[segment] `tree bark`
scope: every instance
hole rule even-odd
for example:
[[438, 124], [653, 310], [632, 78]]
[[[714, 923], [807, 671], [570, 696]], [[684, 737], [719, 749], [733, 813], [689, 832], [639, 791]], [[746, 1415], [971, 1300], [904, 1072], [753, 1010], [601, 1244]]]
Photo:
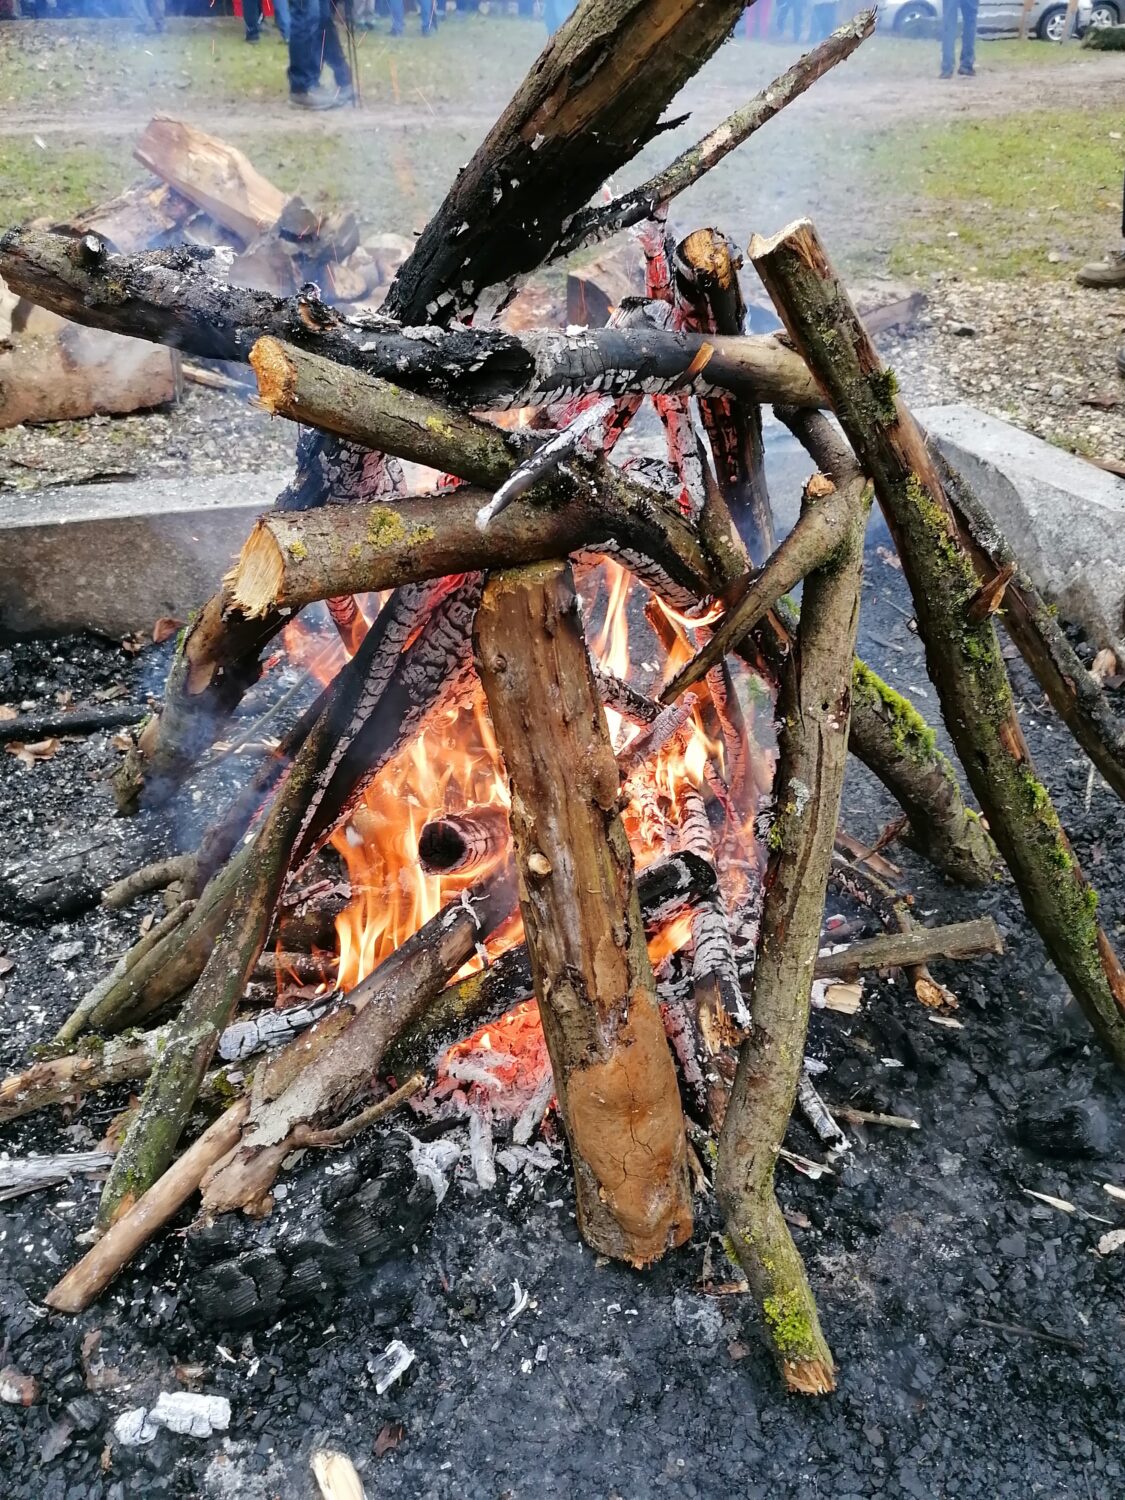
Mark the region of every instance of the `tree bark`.
[[960, 539], [982, 579], [1010, 573], [996, 604], [1004, 627], [1072, 735], [1117, 795], [1125, 800], [1125, 726], [1114, 713], [1102, 689], [1080, 661], [1049, 606], [1045, 603], [1008, 545], [961, 474], [954, 470], [930, 444], [929, 448], [958, 524]]
[[743, 1045], [719, 1146], [716, 1188], [735, 1247], [763, 1313], [767, 1339], [780, 1364], [787, 1388], [806, 1394], [823, 1394], [835, 1388], [834, 1361], [823, 1335], [805, 1270], [774, 1193], [774, 1169], [802, 1072], [810, 996], [845, 768], [852, 660], [857, 626], [867, 504], [854, 487], [852, 525], [835, 558], [807, 576], [795, 646], [781, 678], [777, 717], [779, 726], [774, 819], [750, 1001], [752, 1032]]
[[618, 811], [618, 772], [590, 668], [569, 564], [552, 563], [496, 575], [486, 589], [477, 620], [478, 667], [513, 793], [511, 819], [527, 944], [560, 1106], [572, 1152], [580, 1230], [595, 1250], [636, 1265], [646, 1265], [689, 1237], [692, 1225], [683, 1118], [645, 944], [630, 852]]
[[641, 308], [623, 325], [567, 333], [553, 330], [508, 332], [495, 328], [401, 327], [383, 315], [341, 314], [302, 295], [284, 298], [227, 284], [209, 272], [213, 252], [188, 247], [137, 254], [83, 254], [72, 237], [34, 229], [12, 229], [0, 241], [0, 273], [15, 292], [78, 323], [165, 344], [197, 357], [246, 362], [257, 339], [268, 336], [340, 364], [472, 411], [552, 404], [593, 388], [613, 397], [677, 390], [702, 397], [730, 393], [754, 401], [817, 406], [824, 400], [801, 358], [772, 336], [714, 336], [672, 331], [648, 322]]
[[884, 369], [810, 223], [800, 220], [769, 242], [756, 236], [749, 253], [794, 341], [819, 379], [879, 498], [910, 585], [928, 667], [961, 762], [1014, 879], [1028, 915], [1109, 1055], [1125, 1068], [1125, 972], [1095, 917], [1097, 897], [1081, 873], [1047, 790], [1037, 776], [1019, 722], [991, 618], [972, 622], [966, 613], [982, 582], [961, 542], [957, 518], [916, 423], [897, 394], [893, 375]]
[[344, 593], [361, 593], [480, 568], [516, 566], [585, 549], [644, 555], [678, 588], [680, 604], [708, 593], [707, 560], [689, 523], [661, 505], [659, 496], [607, 467], [592, 465], [589, 484], [573, 484], [563, 476], [550, 489], [548, 503], [510, 505], [481, 533], [475, 519], [489, 494], [472, 486], [368, 506], [324, 508], [300, 514], [269, 512], [258, 521], [226, 582], [226, 599], [248, 620]]

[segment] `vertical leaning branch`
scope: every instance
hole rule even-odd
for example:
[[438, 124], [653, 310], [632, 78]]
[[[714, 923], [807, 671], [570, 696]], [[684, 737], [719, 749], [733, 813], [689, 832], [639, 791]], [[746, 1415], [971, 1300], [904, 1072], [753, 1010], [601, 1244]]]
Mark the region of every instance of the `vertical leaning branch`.
[[750, 1001], [752, 1032], [743, 1045], [720, 1142], [716, 1186], [732, 1239], [762, 1309], [767, 1337], [790, 1390], [817, 1395], [834, 1389], [834, 1361], [821, 1330], [812, 1291], [774, 1192], [774, 1168], [801, 1077], [811, 989], [846, 762], [852, 663], [858, 617], [864, 524], [868, 507], [863, 480], [855, 475], [847, 484], [851, 522], [836, 555], [807, 576], [795, 645], [781, 673], [778, 701], [778, 763], [775, 782], [775, 813]]
[[1025, 910], [1109, 1055], [1125, 1068], [1125, 972], [1095, 917], [1097, 897], [1081, 872], [1047, 790], [1037, 776], [1018, 719], [992, 619], [970, 608], [983, 584], [962, 541], [957, 517], [917, 424], [897, 394], [893, 374], [885, 369], [809, 222], [799, 220], [770, 241], [755, 236], [749, 253], [793, 340], [822, 386], [875, 489], [895, 541], [912, 594], [928, 668], [960, 759], [1018, 889]]
[[683, 1116], [647, 953], [630, 852], [618, 809], [619, 776], [585, 644], [571, 570], [567, 563], [546, 563], [498, 574], [488, 583], [477, 618], [478, 667], [512, 788], [511, 821], [527, 945], [559, 1102], [573, 1158], [579, 1225], [588, 1243], [599, 1252], [642, 1266], [690, 1237], [692, 1221]]

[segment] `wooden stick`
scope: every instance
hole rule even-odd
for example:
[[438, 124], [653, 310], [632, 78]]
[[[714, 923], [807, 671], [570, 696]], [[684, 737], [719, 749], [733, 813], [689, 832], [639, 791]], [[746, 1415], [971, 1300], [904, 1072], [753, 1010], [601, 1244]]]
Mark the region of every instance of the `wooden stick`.
[[911, 967], [936, 958], [961, 959], [987, 954], [1000, 954], [1005, 950], [1001, 933], [992, 918], [984, 918], [933, 928], [914, 927], [910, 932], [886, 935], [853, 943], [839, 952], [819, 955], [815, 963], [815, 978], [851, 979], [861, 972], [893, 967]]
[[1052, 611], [1037, 590], [962, 474], [951, 467], [930, 442], [928, 446], [958, 524], [961, 540], [981, 577], [992, 575], [1004, 578], [1001, 622], [1074, 738], [1119, 797], [1125, 799], [1125, 724], [1115, 714], [1102, 688], [1079, 659]]
[[750, 1003], [753, 1029], [743, 1045], [719, 1146], [716, 1188], [739, 1258], [762, 1309], [767, 1336], [789, 1390], [820, 1395], [835, 1387], [834, 1366], [800, 1256], [774, 1194], [774, 1170], [801, 1076], [811, 988], [846, 761], [851, 669], [857, 624], [867, 504], [862, 488], [851, 486], [853, 511], [850, 532], [828, 566], [808, 575], [795, 646], [781, 679], [777, 716], [779, 728], [774, 821]]
[[511, 817], [527, 943], [561, 1110], [574, 1162], [579, 1228], [595, 1250], [636, 1265], [647, 1264], [690, 1237], [692, 1219], [683, 1118], [645, 944], [629, 849], [618, 811], [618, 772], [590, 668], [569, 564], [551, 563], [497, 575], [487, 586], [477, 621], [478, 668], [514, 795]]
[[233, 1148], [249, 1109], [249, 1099], [241, 1099], [227, 1109], [203, 1134], [131, 1207], [80, 1261], [49, 1292], [43, 1301], [54, 1310], [74, 1314], [82, 1311], [92, 1303], [139, 1251], [176, 1213], [198, 1187], [206, 1170]]
[[[476, 511], [490, 498], [487, 492], [469, 487], [374, 505], [302, 512], [271, 512], [259, 519], [226, 583], [226, 600], [250, 618], [345, 593], [358, 593], [480, 568], [514, 566], [586, 548], [646, 558], [680, 590], [680, 603], [707, 593], [707, 562], [693, 529], [685, 519], [661, 508], [657, 494], [606, 465], [591, 465], [588, 484], [563, 483], [552, 504], [510, 506], [482, 533], [476, 526]], [[628, 556], [619, 559], [637, 570]]]
[[871, 476], [910, 585], [929, 670], [959, 757], [1019, 891], [1025, 910], [1108, 1054], [1125, 1068], [1125, 972], [1095, 916], [1097, 896], [1081, 872], [1047, 790], [1037, 776], [1019, 722], [991, 617], [973, 624], [965, 611], [982, 582], [961, 542], [957, 519], [916, 423], [897, 394], [894, 376], [884, 369], [810, 222], [799, 220], [770, 241], [755, 237], [749, 253], [794, 341], [823, 386], [864, 469]]
[[336, 1127], [318, 1130], [304, 1125], [297, 1127], [291, 1139], [294, 1149], [305, 1147], [334, 1147], [345, 1143], [392, 1112], [427, 1085], [425, 1073], [415, 1072], [400, 1086], [383, 1098]]
[[189, 881], [195, 873], [195, 855], [183, 854], [149, 864], [107, 887], [102, 895], [102, 905], [112, 909], [124, 907], [143, 895], [166, 888], [174, 883]]
[[833, 67], [846, 58], [874, 31], [875, 10], [865, 9], [818, 44], [744, 106], [726, 118], [706, 136], [645, 183], [610, 202], [573, 215], [549, 258], [562, 258], [584, 246], [595, 243], [641, 221], [653, 205], [667, 203], [685, 191]]

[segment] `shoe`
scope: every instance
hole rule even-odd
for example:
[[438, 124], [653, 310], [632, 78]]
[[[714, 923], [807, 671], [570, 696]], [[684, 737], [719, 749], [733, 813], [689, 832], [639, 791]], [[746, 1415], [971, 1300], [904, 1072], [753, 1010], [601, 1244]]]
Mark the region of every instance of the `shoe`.
[[1076, 281], [1080, 286], [1094, 288], [1114, 288], [1125, 287], [1125, 251], [1113, 253], [1107, 260], [1089, 263], [1081, 267], [1076, 276]]
[[320, 85], [317, 85], [305, 92], [291, 91], [290, 102], [294, 107], [319, 111], [333, 109], [341, 106], [344, 102], [337, 91], [324, 88]]
[[941, 80], [951, 80], [953, 76], [952, 71], [947, 71], [943, 70], [940, 75]]
[[354, 104], [356, 97], [353, 84], [351, 82], [337, 86], [337, 100], [339, 104], [344, 105]]
[[958, 70], [960, 76], [975, 77], [976, 75], [974, 67], [969, 67], [961, 66]]
[[247, 44], [256, 45], [260, 43], [260, 33], [248, 34], [244, 37]]

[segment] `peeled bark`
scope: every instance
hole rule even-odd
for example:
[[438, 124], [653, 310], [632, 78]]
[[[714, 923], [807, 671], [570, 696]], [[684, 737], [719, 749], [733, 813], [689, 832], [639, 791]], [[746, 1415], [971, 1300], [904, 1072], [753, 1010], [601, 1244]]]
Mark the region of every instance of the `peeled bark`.
[[744, 1042], [720, 1140], [716, 1188], [735, 1247], [763, 1313], [767, 1339], [778, 1360], [787, 1387], [803, 1394], [823, 1394], [835, 1388], [834, 1361], [823, 1334], [804, 1268], [774, 1193], [774, 1169], [802, 1072], [811, 991], [846, 760], [852, 658], [857, 627], [866, 507], [860, 490], [852, 489], [852, 526], [836, 557], [807, 577], [796, 641], [780, 682], [775, 810], [750, 1002], [752, 1031]]
[[898, 396], [893, 375], [884, 369], [810, 222], [798, 221], [769, 242], [756, 237], [749, 252], [793, 340], [819, 379], [864, 469], [871, 476], [910, 586], [928, 667], [959, 757], [1019, 892], [1024, 908], [1109, 1056], [1125, 1068], [1125, 972], [1095, 917], [1097, 897], [1081, 872], [1047, 790], [1037, 776], [1018, 719], [992, 619], [971, 619], [967, 611], [983, 583], [962, 543], [957, 518], [916, 422]]
[[569, 564], [551, 563], [498, 575], [489, 582], [477, 620], [478, 667], [512, 788], [511, 820], [527, 944], [562, 1116], [573, 1157], [580, 1230], [597, 1251], [641, 1266], [688, 1239], [692, 1225], [683, 1118], [647, 953], [628, 845], [618, 811], [618, 773], [588, 658]]

